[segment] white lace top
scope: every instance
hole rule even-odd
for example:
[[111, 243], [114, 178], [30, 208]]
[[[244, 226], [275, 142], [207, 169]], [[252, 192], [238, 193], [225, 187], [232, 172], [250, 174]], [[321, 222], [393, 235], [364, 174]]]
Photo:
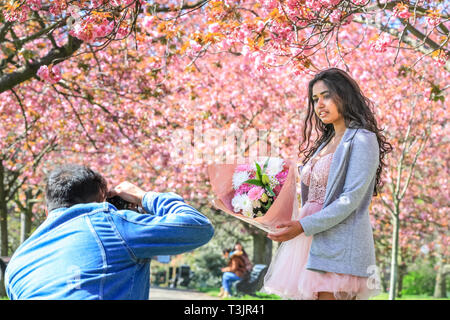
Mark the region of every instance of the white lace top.
[[308, 162], [303, 168], [301, 172], [301, 180], [305, 185], [309, 186], [308, 197], [308, 202], [317, 202], [323, 204], [325, 197], [326, 189], [330, 167], [334, 153], [330, 153], [323, 156], [318, 159], [310, 159]]

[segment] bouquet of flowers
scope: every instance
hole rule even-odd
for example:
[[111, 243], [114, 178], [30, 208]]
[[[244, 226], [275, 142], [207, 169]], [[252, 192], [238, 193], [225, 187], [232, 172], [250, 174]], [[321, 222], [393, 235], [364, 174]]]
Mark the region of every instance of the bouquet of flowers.
[[279, 194], [283, 185], [287, 178], [289, 167], [282, 158], [267, 157], [259, 162], [255, 161], [253, 165], [245, 164], [237, 166], [232, 179], [233, 187], [235, 191], [235, 195], [232, 200], [232, 205], [235, 212], [251, 218], [262, 217], [269, 209]]
[[213, 164], [208, 166], [208, 170], [211, 186], [215, 196], [213, 203], [214, 207], [232, 216], [255, 226], [267, 232], [273, 232], [280, 231], [275, 227], [279, 222], [291, 220], [296, 194], [296, 170], [295, 161], [282, 159], [274, 157], [264, 157], [251, 162], [243, 164]]

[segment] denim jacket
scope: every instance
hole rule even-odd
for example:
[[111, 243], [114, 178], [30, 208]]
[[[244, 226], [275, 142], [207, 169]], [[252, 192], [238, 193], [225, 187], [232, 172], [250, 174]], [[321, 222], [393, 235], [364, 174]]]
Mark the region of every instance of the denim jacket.
[[98, 203], [80, 204], [67, 208], [61, 208], [51, 211], [46, 220], [15, 252], [8, 265], [5, 277], [5, 285], [9, 299], [68, 299], [72, 300], [85, 299], [149, 299], [149, 270], [151, 256], [160, 255], [173, 255], [189, 251], [207, 243], [213, 236], [214, 230], [209, 220], [195, 209], [185, 203], [181, 197], [173, 193], [156, 193], [150, 192], [145, 194], [142, 205], [148, 214], [141, 214], [128, 210], [118, 210], [110, 203]]

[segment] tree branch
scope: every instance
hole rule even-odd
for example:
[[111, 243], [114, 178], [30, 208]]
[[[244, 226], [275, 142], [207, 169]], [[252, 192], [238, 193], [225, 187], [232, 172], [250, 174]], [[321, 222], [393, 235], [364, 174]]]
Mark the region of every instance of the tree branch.
[[[442, 48], [442, 46], [433, 41], [414, 27], [408, 24], [405, 28], [406, 28], [416, 37], [422, 41], [418, 41], [409, 36], [405, 35], [404, 34], [402, 38], [402, 32], [396, 29], [385, 26], [380, 23], [373, 21], [361, 16], [353, 16], [353, 21], [361, 24], [365, 24], [371, 26], [389, 34], [395, 37], [408, 45], [413, 48], [426, 55], [429, 55], [433, 52], [437, 50], [442, 50], [448, 53], [449, 51]], [[448, 60], [443, 68], [450, 72], [450, 60]], [[424, 44], [426, 43], [431, 49], [427, 48]]]
[[73, 53], [77, 51], [81, 47], [82, 41], [76, 38], [69, 37], [68, 42], [64, 47], [58, 48], [54, 48], [45, 56], [38, 60], [20, 68], [16, 71], [9, 74], [2, 75], [0, 79], [0, 93], [4, 92], [25, 81], [35, 76], [39, 68], [44, 65], [54, 64], [58, 64], [71, 57]]

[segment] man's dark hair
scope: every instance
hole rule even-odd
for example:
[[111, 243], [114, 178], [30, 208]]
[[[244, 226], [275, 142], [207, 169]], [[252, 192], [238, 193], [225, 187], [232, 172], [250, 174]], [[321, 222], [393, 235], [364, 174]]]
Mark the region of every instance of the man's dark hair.
[[55, 209], [72, 206], [81, 203], [89, 203], [103, 200], [103, 196], [106, 195], [107, 189], [107, 183], [102, 175], [87, 167], [82, 165], [72, 164], [66, 164], [58, 167], [48, 174], [46, 188], [46, 198], [47, 208], [49, 212]]

